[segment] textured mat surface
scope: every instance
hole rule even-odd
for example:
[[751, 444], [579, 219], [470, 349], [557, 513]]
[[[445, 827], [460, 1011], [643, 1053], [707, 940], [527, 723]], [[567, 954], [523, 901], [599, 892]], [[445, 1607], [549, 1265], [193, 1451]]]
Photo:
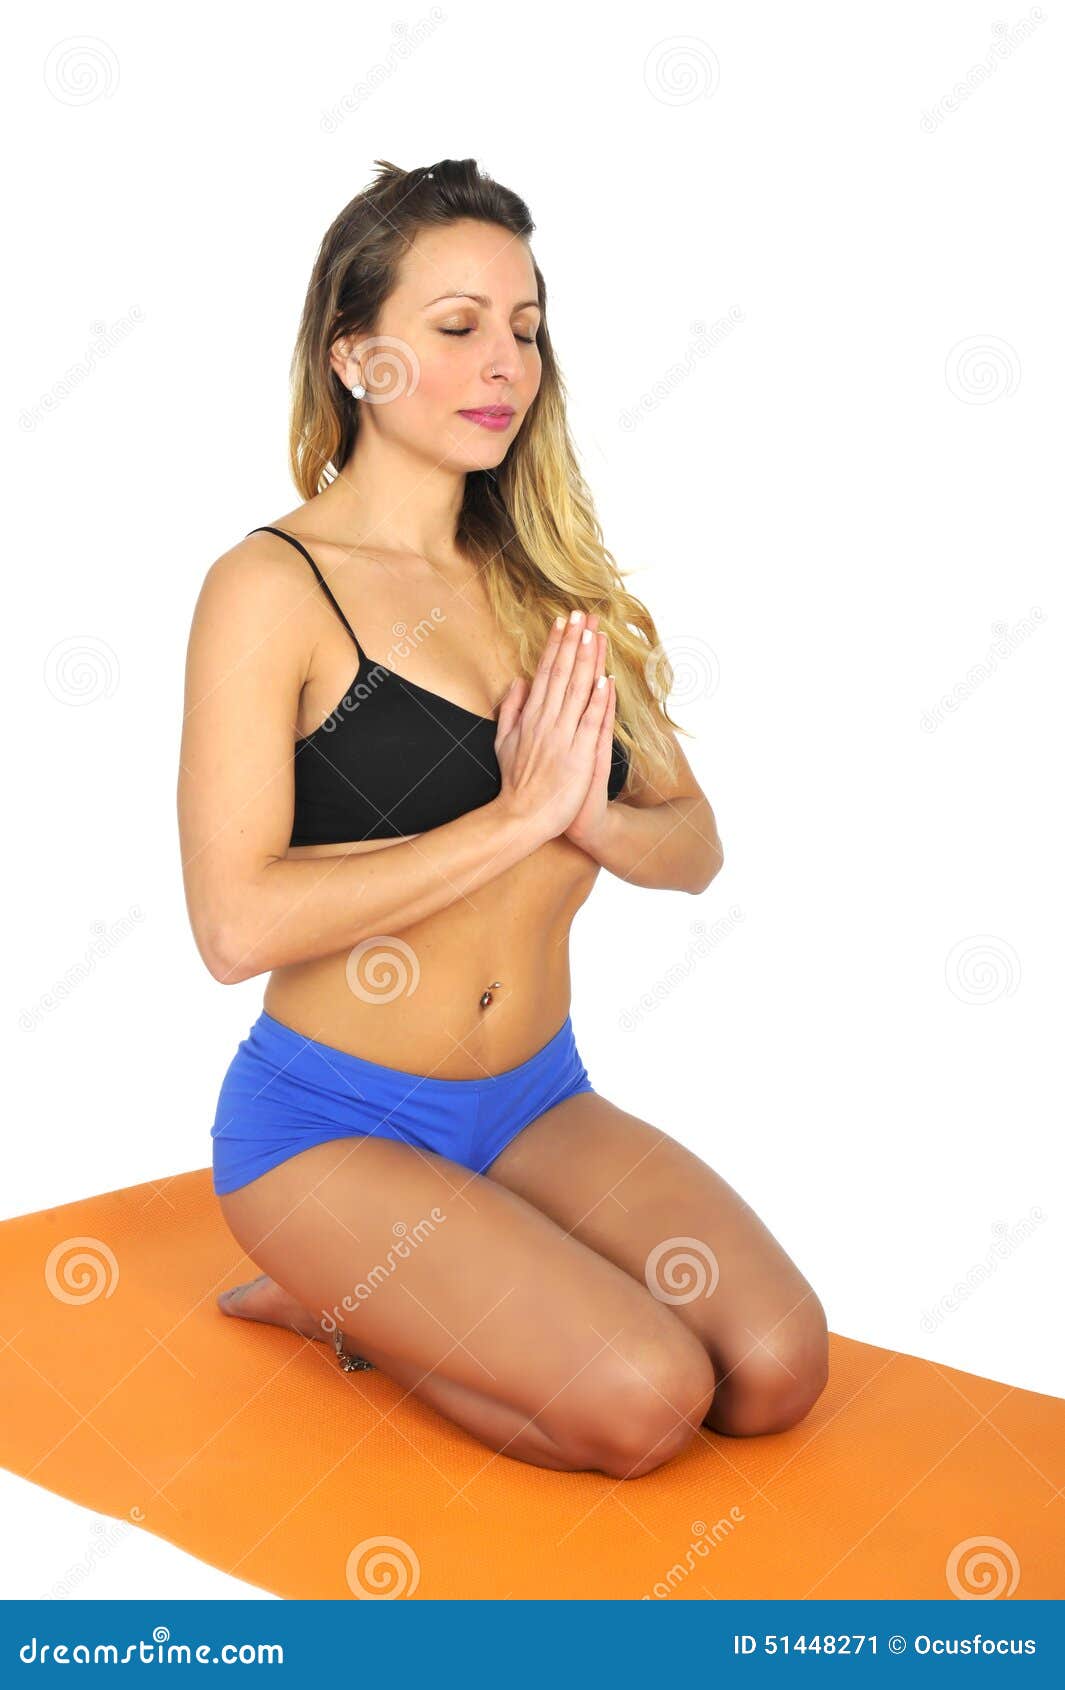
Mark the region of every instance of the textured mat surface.
[[283, 1330], [227, 1318], [214, 1306], [217, 1291], [257, 1272], [228, 1234], [205, 1169], [0, 1223], [0, 1462], [13, 1473], [104, 1514], [131, 1521], [240, 1579], [286, 1598], [641, 1598], [1062, 1597], [1065, 1593], [1065, 1401], [833, 1335], [830, 1384], [807, 1419], [787, 1432], [748, 1440], [705, 1432], [682, 1457], [634, 1481], [543, 1470], [497, 1454], [374, 1370], [343, 1374], [329, 1349]]

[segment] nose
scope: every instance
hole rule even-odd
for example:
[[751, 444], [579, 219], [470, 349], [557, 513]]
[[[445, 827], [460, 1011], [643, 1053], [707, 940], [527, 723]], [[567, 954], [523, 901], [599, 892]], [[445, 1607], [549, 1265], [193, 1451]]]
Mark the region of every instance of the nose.
[[496, 337], [490, 348], [486, 361], [485, 370], [486, 379], [498, 382], [516, 382], [523, 371], [517, 349], [512, 335], [508, 331]]

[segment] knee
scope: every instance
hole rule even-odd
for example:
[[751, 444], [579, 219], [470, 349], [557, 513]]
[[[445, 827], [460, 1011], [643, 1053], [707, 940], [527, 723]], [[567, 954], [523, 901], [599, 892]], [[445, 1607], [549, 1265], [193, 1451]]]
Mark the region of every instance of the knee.
[[681, 1327], [669, 1338], [626, 1344], [621, 1338], [607, 1353], [597, 1378], [589, 1415], [576, 1437], [583, 1450], [582, 1464], [616, 1478], [636, 1478], [668, 1462], [692, 1443], [713, 1402], [716, 1378], [708, 1353], [694, 1335]]
[[745, 1330], [738, 1334], [735, 1346], [741, 1357], [730, 1368], [721, 1367], [721, 1381], [712, 1421], [714, 1429], [742, 1437], [786, 1430], [804, 1419], [827, 1385], [829, 1368], [828, 1330], [823, 1308], [817, 1298], [811, 1298], [793, 1315], [770, 1331]]

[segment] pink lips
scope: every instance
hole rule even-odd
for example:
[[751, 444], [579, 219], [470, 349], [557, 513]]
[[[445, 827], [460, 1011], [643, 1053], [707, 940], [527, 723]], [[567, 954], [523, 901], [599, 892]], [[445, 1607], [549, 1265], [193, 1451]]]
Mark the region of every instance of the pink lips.
[[510, 424], [514, 414], [513, 409], [508, 407], [487, 407], [478, 409], [461, 411], [460, 414], [481, 426], [497, 431], [505, 430]]

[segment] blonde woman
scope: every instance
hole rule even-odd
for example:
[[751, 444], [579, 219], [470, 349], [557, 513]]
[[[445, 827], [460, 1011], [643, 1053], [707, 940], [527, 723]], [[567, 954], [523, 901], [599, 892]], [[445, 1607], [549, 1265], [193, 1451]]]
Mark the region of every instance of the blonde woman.
[[[214, 1187], [231, 1233], [263, 1276], [220, 1297], [222, 1310], [332, 1343], [341, 1366], [376, 1368], [494, 1450], [538, 1466], [636, 1478], [672, 1459], [706, 1428], [741, 1436], [787, 1428], [806, 1413], [826, 1383], [826, 1323], [820, 1301], [787, 1254], [732, 1188], [680, 1142], [605, 1098], [588, 1079], [570, 1022], [569, 928], [603, 868], [637, 886], [702, 893], [723, 862], [713, 811], [682, 752], [663, 702], [672, 679], [649, 611], [625, 589], [576, 464], [526, 204], [465, 159], [407, 172], [377, 160], [377, 174], [326, 232], [311, 276], [293, 361], [291, 465], [303, 502], [222, 554], [208, 570], [194, 613], [188, 652], [178, 811], [191, 928], [207, 968], [223, 984], [268, 974], [262, 1011], [225, 1073], [212, 1132]], [[691, 1298], [655, 1295], [671, 1252], [692, 1255], [714, 1281]]]

